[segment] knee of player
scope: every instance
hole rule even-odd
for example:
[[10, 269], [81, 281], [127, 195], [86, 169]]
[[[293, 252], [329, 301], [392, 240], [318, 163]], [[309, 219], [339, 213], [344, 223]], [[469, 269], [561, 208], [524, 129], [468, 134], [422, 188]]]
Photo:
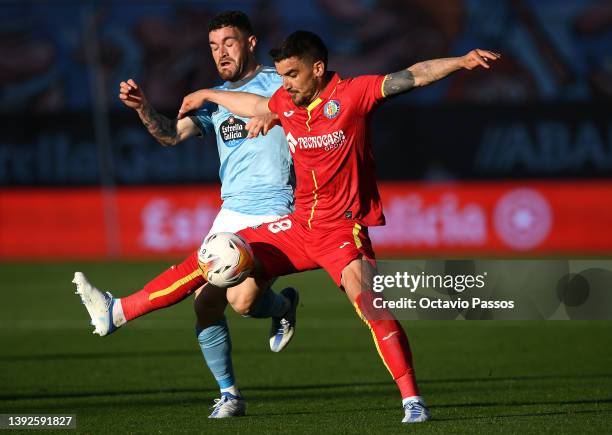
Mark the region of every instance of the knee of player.
[[242, 316], [248, 316], [252, 308], [252, 304], [247, 301], [238, 301], [235, 303], [231, 304], [232, 307], [234, 311], [238, 314]]
[[232, 293], [228, 292], [227, 298], [229, 303], [237, 314], [244, 316], [248, 316], [254, 304], [254, 299], [250, 297], [239, 292]]
[[256, 303], [258, 295], [260, 292], [255, 280], [248, 278], [245, 282], [235, 287], [228, 288], [226, 294], [227, 301], [232, 307], [235, 312], [243, 316], [248, 316]]

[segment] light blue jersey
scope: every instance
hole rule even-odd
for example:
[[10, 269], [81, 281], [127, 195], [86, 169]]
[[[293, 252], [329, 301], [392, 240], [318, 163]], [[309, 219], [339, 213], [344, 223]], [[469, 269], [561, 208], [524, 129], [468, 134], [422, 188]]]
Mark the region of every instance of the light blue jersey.
[[[220, 160], [221, 197], [223, 201], [223, 208], [250, 215], [284, 215], [293, 211], [293, 189], [295, 184], [291, 157], [283, 130], [280, 126], [276, 126], [264, 136], [248, 139], [245, 126], [249, 119], [236, 116], [223, 107], [208, 102], [201, 108], [195, 111], [191, 118], [199, 128], [203, 134], [215, 134]], [[226, 82], [214, 89], [249, 92], [269, 98], [282, 84], [282, 79], [273, 68], [259, 67], [251, 77], [237, 82]]]

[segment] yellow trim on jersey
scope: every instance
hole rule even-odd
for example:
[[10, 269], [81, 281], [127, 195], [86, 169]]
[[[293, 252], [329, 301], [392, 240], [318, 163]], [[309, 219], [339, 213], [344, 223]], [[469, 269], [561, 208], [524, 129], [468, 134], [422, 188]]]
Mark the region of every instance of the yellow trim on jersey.
[[316, 107], [322, 102], [322, 99], [319, 97], [316, 99], [308, 105], [307, 110], [308, 111], [310, 112], [311, 111]]
[[[307, 110], [308, 116], [308, 120], [306, 121], [306, 125], [308, 129], [308, 131], [312, 131], [309, 124], [311, 120], [311, 111], [315, 108], [320, 104], [321, 104], [323, 100], [321, 97], [317, 97], [314, 101], [309, 104], [306, 110]], [[337, 88], [337, 84], [341, 82], [343, 80], [339, 80], [336, 84], [336, 86], [330, 94], [326, 99], [330, 99], [334, 94]]]
[[381, 351], [374, 331], [370, 323], [365, 317], [362, 313], [358, 306], [356, 302], [353, 305], [358, 315], [366, 325], [369, 329], [371, 333], [376, 349], [383, 363], [390, 374], [393, 378], [393, 374], [386, 362], [384, 357]]
[[383, 98], [385, 98], [387, 97], [384, 91], [384, 85], [389, 75], [385, 75], [385, 76], [381, 84], [381, 94]]
[[359, 233], [362, 227], [357, 223], [356, 223], [353, 229], [353, 235], [355, 244], [358, 250], [359, 249], [362, 247], [362, 245], [361, 241], [359, 237]]
[[[337, 86], [336, 86], [331, 93], [328, 98], [329, 99], [331, 99], [335, 93], [337, 89]], [[339, 80], [337, 84], [338, 84], [343, 80]]]
[[306, 113], [308, 114], [308, 118], [306, 122], [306, 126], [309, 132], [311, 131], [311, 129], [309, 123], [311, 120], [311, 112], [309, 111]]
[[309, 124], [311, 120], [311, 111], [319, 105], [322, 101], [323, 100], [319, 97], [312, 102], [311, 102], [307, 108], [308, 118], [306, 122], [306, 124], [308, 131], [312, 131]]
[[312, 230], [311, 222], [314, 216], [315, 209], [318, 201], [317, 194], [318, 186], [314, 170], [311, 170], [314, 184], [313, 196], [314, 194], [314, 202], [311, 210], [311, 214], [309, 219], [308, 221], [308, 225]]
[[154, 292], [149, 295], [149, 301], [169, 294], [173, 292], [181, 286], [196, 278], [198, 276], [202, 274], [202, 271], [198, 268], [190, 274], [180, 279], [175, 282], [170, 286], [164, 289]]

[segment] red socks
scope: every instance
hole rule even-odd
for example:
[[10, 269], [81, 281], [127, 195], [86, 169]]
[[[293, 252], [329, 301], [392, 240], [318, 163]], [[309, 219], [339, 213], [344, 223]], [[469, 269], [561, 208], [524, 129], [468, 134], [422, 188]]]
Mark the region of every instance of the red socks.
[[128, 321], [152, 311], [172, 305], [184, 299], [190, 294], [207, 282], [204, 278], [197, 262], [197, 250], [180, 264], [171, 267], [161, 274], [145, 285], [143, 289], [124, 298], [121, 298], [121, 303], [125, 317]]
[[391, 374], [399, 388], [403, 398], [419, 395], [419, 392], [412, 363], [412, 355], [407, 337], [402, 327], [389, 310], [375, 307], [373, 301], [375, 295], [371, 292], [362, 292], [355, 301], [354, 305], [358, 314], [370, 329], [378, 352], [388, 370]]

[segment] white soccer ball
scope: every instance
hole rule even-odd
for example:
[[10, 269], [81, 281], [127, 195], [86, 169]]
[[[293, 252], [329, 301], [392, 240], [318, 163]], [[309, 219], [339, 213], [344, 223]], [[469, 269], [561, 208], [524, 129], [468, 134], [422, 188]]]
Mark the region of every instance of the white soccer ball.
[[246, 241], [236, 234], [228, 232], [220, 232], [209, 236], [205, 239], [198, 253], [198, 263], [204, 275], [208, 282], [217, 287], [226, 288], [235, 286], [241, 283], [252, 273], [254, 265], [253, 254], [249, 245]]

